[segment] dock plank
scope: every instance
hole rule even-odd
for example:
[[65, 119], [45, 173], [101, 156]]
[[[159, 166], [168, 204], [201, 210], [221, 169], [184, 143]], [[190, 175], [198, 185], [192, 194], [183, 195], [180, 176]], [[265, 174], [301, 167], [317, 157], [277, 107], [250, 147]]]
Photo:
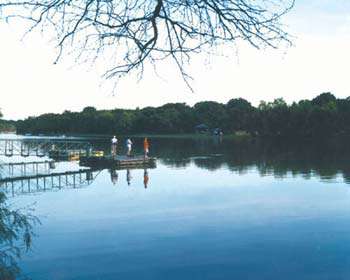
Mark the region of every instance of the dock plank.
[[80, 159], [80, 165], [85, 166], [98, 168], [97, 167], [115, 168], [115, 167], [119, 168], [123, 167], [140, 166], [155, 166], [156, 162], [156, 158], [152, 157], [148, 157], [146, 158], [142, 155], [129, 156], [119, 155], [115, 156], [108, 155], [104, 156], [82, 156]]

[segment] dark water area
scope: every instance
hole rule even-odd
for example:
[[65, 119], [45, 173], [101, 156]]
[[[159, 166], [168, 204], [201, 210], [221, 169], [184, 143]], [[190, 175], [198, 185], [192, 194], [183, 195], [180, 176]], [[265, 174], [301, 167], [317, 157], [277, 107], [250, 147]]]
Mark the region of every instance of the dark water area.
[[[87, 182], [85, 175], [74, 187], [63, 184], [61, 188], [44, 189], [35, 185], [28, 191], [27, 187], [15, 186], [16, 191], [12, 192], [10, 187], [0, 186], [7, 196], [7, 207], [13, 209], [31, 209], [30, 213], [41, 221], [34, 225], [29, 251], [22, 250], [21, 257], [13, 259], [20, 272], [16, 279], [110, 279], [308, 279], [350, 279], [350, 149], [345, 141], [261, 141], [255, 140], [239, 142], [224, 138], [182, 139], [149, 138], [151, 155], [157, 157], [157, 168], [120, 170], [95, 170]], [[55, 172], [80, 170], [77, 162], [56, 162]], [[108, 139], [89, 139], [95, 149], [110, 150]], [[134, 138], [134, 154], [142, 153], [142, 139]], [[119, 153], [125, 153], [124, 139], [120, 140]], [[2, 157], [1, 160], [20, 161], [19, 157], [9, 158]], [[1, 269], [12, 267], [0, 262]], [[6, 240], [2, 234], [1, 243]]]

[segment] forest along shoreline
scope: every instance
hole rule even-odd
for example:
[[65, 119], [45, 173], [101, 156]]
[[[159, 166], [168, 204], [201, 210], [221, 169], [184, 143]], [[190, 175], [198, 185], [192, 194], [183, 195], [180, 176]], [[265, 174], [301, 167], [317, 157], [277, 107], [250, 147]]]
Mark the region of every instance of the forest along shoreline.
[[86, 107], [80, 112], [65, 111], [61, 114], [50, 113], [15, 121], [1, 121], [3, 130], [7, 126], [13, 128], [8, 131], [16, 130], [17, 134], [44, 135], [97, 136], [104, 137], [116, 134], [121, 135], [186, 138], [191, 137], [206, 137], [210, 135], [224, 135], [224, 137], [243, 138], [243, 139], [258, 136], [312, 137], [326, 137], [350, 135], [350, 98], [339, 99], [330, 93], [323, 93], [311, 100], [302, 100], [288, 105], [282, 98], [276, 99], [272, 102], [262, 102], [256, 107], [246, 100], [241, 98], [232, 99], [225, 104], [212, 101], [200, 102], [191, 107], [183, 103], [171, 103], [158, 107], [146, 107], [142, 109], [137, 108], [132, 110], [125, 109], [99, 110], [93, 107]]

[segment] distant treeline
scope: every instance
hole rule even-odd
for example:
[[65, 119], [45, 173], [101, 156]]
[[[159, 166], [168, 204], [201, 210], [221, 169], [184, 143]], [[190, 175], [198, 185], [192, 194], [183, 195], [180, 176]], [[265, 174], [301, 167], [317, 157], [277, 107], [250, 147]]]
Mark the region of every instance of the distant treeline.
[[197, 125], [204, 124], [211, 128], [221, 128], [227, 134], [244, 131], [252, 135], [271, 136], [294, 136], [298, 137], [329, 136], [344, 134], [350, 134], [350, 97], [343, 99], [338, 99], [330, 93], [324, 93], [311, 100], [302, 100], [289, 105], [281, 98], [277, 99], [272, 102], [262, 102], [256, 107], [252, 106], [247, 100], [240, 98], [232, 99], [226, 104], [210, 101], [200, 102], [191, 107], [183, 103], [166, 104], [160, 107], [147, 107], [142, 109], [128, 110], [121, 109], [107, 110], [97, 110], [93, 107], [86, 107], [80, 112], [74, 112], [66, 111], [61, 114], [44, 114], [38, 117], [30, 117], [24, 120], [16, 122], [17, 133], [70, 134], [136, 134], [145, 133], [162, 134], [193, 133]]
[[2, 114], [0, 110], [0, 132], [4, 132], [15, 131], [15, 121], [10, 121], [2, 120]]

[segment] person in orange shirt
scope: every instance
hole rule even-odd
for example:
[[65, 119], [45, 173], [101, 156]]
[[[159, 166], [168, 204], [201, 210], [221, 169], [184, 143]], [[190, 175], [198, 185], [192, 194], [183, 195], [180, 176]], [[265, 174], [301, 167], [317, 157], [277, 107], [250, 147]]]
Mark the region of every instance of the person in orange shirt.
[[144, 144], [144, 158], [147, 158], [148, 157], [149, 149], [149, 143], [147, 137], [144, 139], [143, 146]]

